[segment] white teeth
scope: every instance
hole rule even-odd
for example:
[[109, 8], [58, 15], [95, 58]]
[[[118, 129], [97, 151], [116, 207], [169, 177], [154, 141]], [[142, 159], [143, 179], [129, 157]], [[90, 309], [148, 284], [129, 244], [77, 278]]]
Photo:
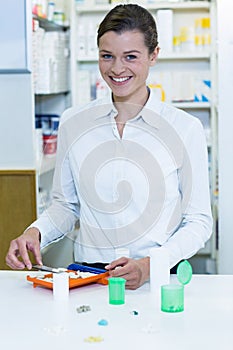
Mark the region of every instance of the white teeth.
[[112, 79], [116, 82], [123, 82], [129, 79], [129, 77], [120, 78], [116, 78], [112, 77]]

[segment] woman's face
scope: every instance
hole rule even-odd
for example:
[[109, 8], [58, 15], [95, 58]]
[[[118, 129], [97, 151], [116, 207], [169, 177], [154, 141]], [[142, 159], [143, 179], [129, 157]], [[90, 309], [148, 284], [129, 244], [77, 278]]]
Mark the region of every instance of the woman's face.
[[142, 100], [143, 97], [147, 98], [146, 80], [149, 72], [149, 68], [154, 65], [158, 54], [158, 48], [155, 49], [154, 53], [150, 54], [144, 42], [144, 37], [142, 33], [138, 31], [127, 31], [120, 34], [113, 31], [108, 31], [99, 39], [99, 68], [102, 76], [112, 91], [115, 102], [120, 102], [127, 101], [133, 103], [137, 103]]

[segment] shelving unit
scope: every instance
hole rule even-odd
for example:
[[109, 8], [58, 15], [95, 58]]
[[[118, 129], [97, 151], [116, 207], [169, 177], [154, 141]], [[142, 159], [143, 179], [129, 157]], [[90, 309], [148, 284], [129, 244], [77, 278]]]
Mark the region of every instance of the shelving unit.
[[64, 31], [69, 29], [69, 27], [68, 25], [64, 25], [58, 24], [55, 22], [49, 20], [45, 18], [40, 17], [35, 15], [32, 15], [33, 19], [35, 19], [39, 21], [39, 26], [47, 31]]
[[[217, 214], [217, 174], [218, 170], [217, 163], [217, 89], [216, 85], [217, 77], [216, 25], [216, 5], [215, 1], [195, 1], [173, 2], [165, 1], [152, 4], [142, 1], [137, 1], [137, 3], [147, 8], [155, 17], [158, 25], [157, 17], [158, 11], [168, 9], [173, 11], [173, 35], [177, 35], [180, 26], [194, 26], [195, 20], [201, 17], [209, 17], [211, 22], [210, 35], [211, 33], [211, 44], [202, 49], [195, 49], [188, 47], [177, 52], [173, 45], [173, 50], [164, 50], [159, 37], [159, 44], [162, 48], [157, 63], [150, 73], [149, 79], [149, 83], [153, 82], [150, 78], [153, 74], [156, 79], [160, 73], [165, 74], [174, 74], [179, 70], [183, 72], [188, 71], [196, 73], [201, 72], [207, 72], [211, 83], [211, 88], [209, 91], [209, 100], [191, 101], [180, 100], [172, 101], [172, 98], [165, 101], [173, 104], [177, 107], [183, 109], [197, 117], [202, 121], [206, 132], [210, 163], [210, 181], [214, 220], [214, 233], [207, 246], [198, 253], [207, 259], [215, 262], [216, 256]], [[92, 75], [98, 71], [97, 64], [98, 55], [97, 51], [91, 55], [79, 55], [78, 47], [80, 40], [84, 40], [80, 36], [80, 27], [82, 23], [86, 23], [86, 36], [88, 32], [87, 22], [97, 27], [104, 15], [117, 4], [87, 6], [87, 2], [81, 5], [73, 3], [71, 22], [71, 66], [73, 78], [71, 82], [72, 90], [72, 104], [76, 105], [87, 102], [93, 98], [92, 93], [94, 86], [96, 77]], [[85, 82], [89, 96], [83, 96], [83, 81]], [[171, 92], [168, 91], [167, 96], [171, 96]], [[155, 81], [155, 85], [161, 83]], [[206, 272], [216, 272], [212, 270]], [[160, 36], [160, 27], [158, 31]]]
[[[34, 91], [34, 102], [35, 114], [40, 116], [47, 115], [56, 115], [60, 117], [64, 110], [70, 106], [70, 83], [69, 79], [70, 69], [70, 61], [69, 57], [70, 53], [69, 45], [70, 27], [67, 23], [63, 25], [47, 19], [33, 15], [34, 25], [33, 51], [34, 63], [33, 79]], [[36, 171], [37, 177], [36, 181], [37, 185], [37, 216], [50, 204], [50, 194], [55, 163], [55, 154], [50, 156], [42, 154], [37, 158]], [[65, 16], [69, 18], [69, 12]], [[61, 4], [63, 9], [65, 4]], [[37, 27], [39, 25], [39, 33]]]
[[[62, 26], [42, 18], [35, 17], [32, 13], [32, 0], [27, 0], [23, 2], [24, 7], [20, 14], [15, 12], [14, 1], [6, 7], [10, 12], [5, 14], [12, 23], [12, 32], [18, 30], [17, 26], [22, 23], [22, 28], [20, 33], [24, 33], [24, 37], [21, 38], [21, 45], [27, 49], [26, 53], [29, 58], [28, 69], [24, 71], [16, 68], [12, 71], [1, 71], [0, 89], [1, 93], [1, 109], [4, 120], [3, 128], [1, 128], [0, 155], [0, 198], [1, 216], [0, 233], [3, 243], [3, 248], [0, 255], [0, 268], [6, 269], [5, 260], [5, 256], [11, 240], [21, 233], [32, 222], [37, 218], [39, 211], [39, 197], [41, 193], [41, 188], [49, 191], [51, 187], [55, 161], [55, 157], [42, 156], [38, 158], [36, 148], [35, 113], [42, 114], [55, 114], [60, 115], [71, 104], [70, 79], [68, 79], [67, 88], [63, 88], [55, 90], [35, 91], [35, 75], [33, 56], [32, 19], [36, 18], [42, 28], [52, 33], [57, 32], [62, 33], [66, 32], [69, 40], [70, 33], [69, 25]], [[68, 19], [69, 18], [70, 8], [70, 1], [57, 0], [59, 7], [63, 5]], [[67, 53], [67, 62], [66, 76], [70, 75], [70, 67], [69, 50]], [[44, 81], [47, 77], [47, 71], [43, 77]], [[9, 39], [8, 44], [12, 43]], [[5, 33], [6, 38], [8, 33]]]
[[[150, 3], [146, 1], [138, 1], [134, 2], [146, 7], [148, 10], [152, 11], [160, 9], [165, 9], [169, 8], [170, 9], [187, 11], [194, 10], [209, 10], [210, 8], [210, 3], [207, 1], [187, 1], [181, 2], [163, 1], [155, 3]], [[88, 6], [88, 1], [87, 1], [83, 3], [85, 4], [77, 4], [77, 11], [79, 14], [98, 13], [98, 12], [103, 13], [107, 13], [109, 10], [117, 5], [117, 3], [113, 3], [108, 5], [96, 4], [93, 6]]]

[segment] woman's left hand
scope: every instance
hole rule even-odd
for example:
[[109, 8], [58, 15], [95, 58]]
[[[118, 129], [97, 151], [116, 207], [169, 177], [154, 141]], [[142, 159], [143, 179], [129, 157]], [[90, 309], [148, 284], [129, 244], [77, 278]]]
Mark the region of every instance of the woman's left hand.
[[115, 260], [105, 267], [109, 271], [110, 277], [121, 277], [126, 279], [126, 288], [134, 290], [141, 286], [143, 283], [149, 279], [149, 268], [150, 264], [149, 263], [149, 257], [142, 258], [137, 260], [132, 259], [130, 258], [122, 257], [116, 260]]

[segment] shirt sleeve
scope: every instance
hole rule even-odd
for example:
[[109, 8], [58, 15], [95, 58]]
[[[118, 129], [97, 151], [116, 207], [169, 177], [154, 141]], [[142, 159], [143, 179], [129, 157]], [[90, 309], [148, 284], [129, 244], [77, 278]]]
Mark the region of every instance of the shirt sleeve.
[[42, 215], [34, 222], [29, 226], [38, 228], [41, 234], [41, 248], [42, 248], [54, 241], [61, 239], [66, 234], [70, 232], [74, 229], [76, 223], [79, 218], [80, 211], [79, 200], [77, 194], [69, 159], [68, 144], [68, 140], [66, 140], [66, 135], [63, 127], [60, 127], [58, 135], [57, 156], [53, 181], [52, 194], [52, 203], [50, 207], [42, 213]]
[[[179, 182], [182, 201], [187, 200], [187, 203], [183, 203], [182, 218], [181, 224], [175, 232], [164, 245], [169, 251], [171, 268], [183, 259], [187, 259], [192, 256], [205, 245], [212, 233], [213, 220], [211, 211], [209, 178], [208, 165], [208, 155], [205, 135], [203, 127], [200, 121], [196, 117], [187, 134], [184, 143], [186, 156], [184, 158], [183, 164], [179, 171]], [[187, 161], [190, 165], [191, 172], [187, 175]]]

